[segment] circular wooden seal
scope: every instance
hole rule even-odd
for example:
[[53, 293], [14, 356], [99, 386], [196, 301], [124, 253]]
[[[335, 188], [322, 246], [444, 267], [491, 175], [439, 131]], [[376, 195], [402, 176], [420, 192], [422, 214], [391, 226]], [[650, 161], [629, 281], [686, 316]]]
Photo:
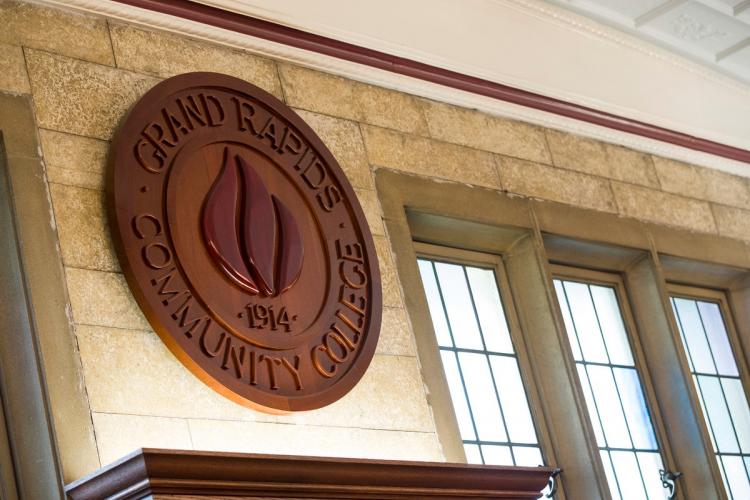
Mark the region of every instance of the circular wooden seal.
[[113, 141], [108, 182], [109, 218], [120, 263], [132, 292], [156, 332], [182, 363], [209, 386], [239, 403], [267, 411], [278, 412], [316, 409], [338, 400], [359, 381], [372, 359], [380, 330], [381, 312], [380, 276], [373, 241], [357, 198], [334, 157], [308, 125], [281, 101], [247, 82], [218, 73], [189, 73], [170, 78], [155, 86], [135, 105]]

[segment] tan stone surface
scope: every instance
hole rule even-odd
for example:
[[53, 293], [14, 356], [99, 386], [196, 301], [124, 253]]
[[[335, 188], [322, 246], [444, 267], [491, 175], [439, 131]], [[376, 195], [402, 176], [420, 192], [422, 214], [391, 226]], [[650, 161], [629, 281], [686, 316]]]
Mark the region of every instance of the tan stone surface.
[[510, 192], [532, 197], [609, 212], [617, 212], [617, 207], [614, 202], [613, 195], [607, 180], [583, 174], [507, 157], [498, 157], [500, 178], [503, 186]]
[[568, 169], [605, 177], [609, 176], [609, 170], [605, 151], [603, 143], [590, 139], [547, 128], [546, 133], [554, 165]]
[[97, 439], [97, 445], [102, 466], [109, 464], [138, 449], [143, 447], [189, 450], [194, 449], [191, 440], [187, 420], [181, 419], [99, 413], [93, 412], [92, 416]]
[[279, 64], [279, 70], [287, 104], [307, 110], [407, 132], [423, 134], [428, 130], [421, 107], [416, 98], [406, 94], [345, 79], [340, 77], [286, 64]]
[[356, 189], [355, 192], [367, 220], [371, 233], [375, 235], [384, 235], [385, 231], [380, 204], [376, 192], [373, 190], [366, 190]]
[[299, 109], [295, 109], [301, 117], [319, 136], [339, 163], [350, 183], [357, 188], [374, 189], [374, 183], [370, 170], [359, 126], [355, 121], [344, 120]]
[[0, 8], [0, 42], [47, 50], [53, 52], [102, 64], [114, 65], [107, 23], [101, 18], [59, 10], [54, 8], [27, 3], [23, 3], [7, 0], [1, 0]]
[[622, 147], [610, 144], [604, 144], [607, 164], [609, 168], [609, 177], [613, 179], [645, 186], [657, 189], [660, 187], [659, 181], [651, 158], [649, 155]]
[[119, 271], [119, 265], [112, 245], [111, 238], [106, 218], [105, 199], [103, 192], [84, 188], [54, 184], [50, 184], [50, 189], [63, 259], [64, 264], [68, 266], [109, 271]]
[[733, 175], [712, 169], [698, 167], [673, 160], [657, 157], [652, 157], [663, 189], [662, 190], [695, 198], [743, 208], [750, 208], [750, 179]]
[[713, 211], [718, 229], [720, 235], [739, 239], [747, 241], [750, 241], [750, 211], [740, 209], [732, 207], [717, 205], [713, 205]]
[[519, 158], [550, 164], [551, 160], [547, 147], [543, 129], [526, 123], [491, 116], [481, 112], [432, 101], [423, 101], [430, 136], [436, 139]]
[[716, 228], [709, 204], [707, 203], [674, 195], [627, 184], [613, 182], [612, 186], [617, 204], [621, 214], [651, 222], [675, 226], [701, 232], [716, 233]]
[[91, 409], [95, 412], [114, 413], [130, 413], [150, 416], [249, 419], [254, 419], [254, 412], [242, 407], [219, 395], [190, 373], [167, 348], [157, 335], [150, 331], [121, 329], [100, 326], [78, 325], [76, 331]]
[[499, 187], [499, 180], [495, 171], [493, 157], [488, 153], [447, 143], [400, 133], [377, 127], [363, 126], [362, 129], [366, 147], [371, 165], [393, 168], [426, 176], [432, 176], [459, 182], [495, 188]]
[[[245, 408], [223, 397], [204, 384], [183, 367], [153, 332], [84, 325], [77, 325], [76, 332], [92, 412], [127, 413], [151, 416], [190, 418], [265, 421], [277, 423], [389, 429], [429, 432], [434, 429], [416, 359], [412, 357], [377, 355], [360, 383], [342, 399], [327, 407], [317, 410], [282, 416], [269, 415]], [[391, 404], [396, 399], [400, 404]]]
[[107, 140], [111, 138], [115, 128], [131, 105], [159, 80], [154, 78], [35, 50], [26, 49], [26, 56], [38, 123], [42, 127]]
[[227, 74], [249, 82], [271, 93], [278, 98], [282, 97], [281, 87], [274, 62], [239, 50], [199, 41], [163, 32], [140, 29], [130, 25], [111, 25], [111, 34], [117, 67], [141, 73], [148, 73], [163, 77], [168, 77], [182, 73], [198, 71], [209, 71]]
[[121, 274], [99, 271], [66, 267], [66, 276], [74, 323], [81, 324], [109, 326], [119, 328], [148, 330], [150, 326], [131, 294], [124, 278]]
[[375, 236], [374, 241], [379, 260], [379, 264], [381, 276], [383, 300], [383, 305], [389, 307], [402, 307], [402, 303], [400, 291], [400, 285], [388, 240], [384, 237], [380, 236]]
[[443, 457], [436, 435], [432, 433], [425, 433], [347, 428], [334, 428], [322, 426], [289, 425], [269, 423], [210, 420], [189, 420], [189, 426], [195, 448], [200, 450], [266, 453], [361, 458], [442, 461]]
[[[16, 46], [0, 43], [0, 90], [21, 93], [30, 93], [30, 87], [26, 71], [22, 48], [20, 46]], [[2, 9], [2, 4], [0, 4], [0, 9]]]
[[39, 129], [39, 134], [43, 151], [48, 181], [61, 184], [101, 190], [104, 188], [106, 164], [109, 147], [109, 142], [43, 129]]
[[409, 356], [416, 355], [413, 340], [413, 334], [404, 309], [391, 307], [383, 307], [382, 323], [379, 341], [376, 352], [386, 354]]

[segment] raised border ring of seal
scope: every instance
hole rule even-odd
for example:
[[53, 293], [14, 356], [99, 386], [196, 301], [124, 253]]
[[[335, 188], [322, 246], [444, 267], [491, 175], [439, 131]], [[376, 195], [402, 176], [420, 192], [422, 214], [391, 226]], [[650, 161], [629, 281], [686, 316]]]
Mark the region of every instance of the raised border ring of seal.
[[111, 148], [107, 184], [109, 222], [121, 267], [134, 297], [156, 333], [184, 366], [213, 389], [240, 404], [272, 413], [317, 409], [340, 399], [357, 384], [371, 362], [379, 335], [382, 311], [381, 283], [375, 246], [362, 209], [353, 190], [335, 158], [305, 121], [278, 98], [243, 80], [216, 73], [199, 72], [179, 75], [158, 83], [135, 104], [117, 132]]

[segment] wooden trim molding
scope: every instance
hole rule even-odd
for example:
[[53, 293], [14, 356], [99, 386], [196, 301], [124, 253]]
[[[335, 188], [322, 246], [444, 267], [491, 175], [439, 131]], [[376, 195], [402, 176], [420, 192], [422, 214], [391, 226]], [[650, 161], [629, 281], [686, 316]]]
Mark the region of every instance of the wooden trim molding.
[[457, 464], [285, 456], [147, 449], [141, 449], [106, 467], [66, 487], [67, 497], [72, 500], [84, 500], [106, 498], [124, 499], [141, 498], [147, 495], [192, 495], [196, 497], [234, 496], [274, 498], [381, 499], [433, 498], [438, 499], [499, 498], [522, 500], [537, 498], [553, 472], [552, 468], [509, 467]]
[[119, 3], [181, 18], [348, 61], [491, 98], [543, 111], [643, 137], [734, 160], [750, 163], [750, 151], [636, 120], [506, 85], [371, 49], [242, 14], [187, 0], [114, 0]]

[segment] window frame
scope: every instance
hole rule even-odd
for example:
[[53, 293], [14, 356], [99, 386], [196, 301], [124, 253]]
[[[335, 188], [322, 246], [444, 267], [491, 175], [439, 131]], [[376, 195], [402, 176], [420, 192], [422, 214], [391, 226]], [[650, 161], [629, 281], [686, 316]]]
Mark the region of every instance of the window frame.
[[[549, 463], [552, 450], [549, 438], [549, 430], [546, 425], [540, 397], [520, 323], [512, 295], [510, 285], [501, 255], [415, 241], [414, 247], [417, 258], [424, 258], [436, 261], [484, 268], [493, 270], [500, 298], [524, 389], [526, 394], [533, 423], [537, 436], [538, 446], [545, 463]], [[419, 351], [420, 360], [426, 357], [432, 358], [428, 366], [440, 368], [440, 374], [433, 369], [423, 375], [430, 394], [449, 394], [448, 383], [443, 370], [439, 344], [435, 340], [434, 349]], [[445, 418], [452, 418], [457, 430], [458, 422], [451, 399], [444, 401], [442, 396], [437, 396], [433, 408], [433, 412], [446, 412]], [[422, 286], [421, 294], [426, 302], [426, 295]], [[463, 440], [458, 437], [463, 451]]]
[[[728, 289], [720, 289], [703, 286], [667, 281], [667, 292], [670, 299], [674, 297], [714, 303], [718, 305], [727, 334], [729, 342], [746, 399], [750, 404], [750, 369], [745, 351], [738, 331], [736, 327], [736, 322], [730, 302], [732, 291]], [[698, 392], [698, 389], [693, 382], [691, 386], [690, 396], [694, 407], [703, 417], [700, 422], [706, 440], [712, 443], [712, 432], [701, 404], [701, 396]], [[687, 348], [681, 338], [679, 329], [676, 329], [674, 342], [681, 347], [681, 361], [685, 374], [692, 379], [693, 375], [688, 358]], [[712, 449], [712, 462], [719, 471], [722, 467], [718, 459], [719, 452]], [[679, 320], [670, 308], [673, 318], [676, 324]]]
[[[641, 341], [641, 336], [634, 318], [625, 282], [619, 273], [598, 270], [568, 265], [550, 263], [549, 267], [553, 278], [590, 285], [599, 285], [613, 288], [615, 294], [634, 362], [634, 367], [638, 375], [644, 394], [650, 419], [657, 442], [657, 450], [661, 456], [663, 465], [667, 468], [669, 463], [674, 463], [674, 457], [667, 437], [664, 420], [661, 414], [656, 393], [653, 386], [652, 378]], [[571, 348], [568, 356], [575, 362]]]

